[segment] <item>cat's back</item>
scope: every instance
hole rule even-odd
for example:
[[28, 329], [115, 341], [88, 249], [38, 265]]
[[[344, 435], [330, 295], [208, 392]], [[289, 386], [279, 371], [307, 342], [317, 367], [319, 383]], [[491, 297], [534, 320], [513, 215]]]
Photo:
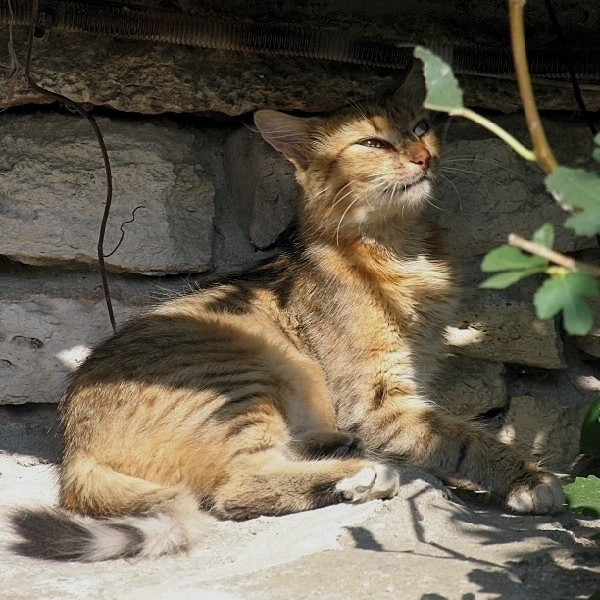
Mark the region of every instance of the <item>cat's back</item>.
[[105, 383], [121, 379], [140, 382], [182, 382], [186, 376], [198, 380], [204, 372], [210, 372], [215, 364], [252, 351], [258, 340], [268, 330], [276, 331], [282, 338], [293, 331], [289, 324], [290, 293], [298, 287], [295, 281], [308, 277], [307, 269], [293, 252], [284, 252], [278, 257], [240, 275], [220, 278], [163, 302], [126, 322], [117, 333], [98, 344], [75, 373], [67, 396], [73, 396], [72, 391], [84, 385]]

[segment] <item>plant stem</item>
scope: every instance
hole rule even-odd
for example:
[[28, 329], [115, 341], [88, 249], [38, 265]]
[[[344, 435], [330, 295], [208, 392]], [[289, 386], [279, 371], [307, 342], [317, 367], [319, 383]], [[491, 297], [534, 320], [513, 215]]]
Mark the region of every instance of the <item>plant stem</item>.
[[509, 6], [509, 15], [512, 50], [519, 91], [523, 104], [527, 124], [538, 163], [545, 173], [552, 173], [558, 165], [546, 138], [536, 105], [531, 83], [525, 47], [524, 22], [524, 7], [527, 0], [508, 0]]
[[541, 244], [527, 240], [511, 232], [508, 237], [508, 244], [535, 255], [539, 256], [553, 263], [566, 268], [572, 271], [578, 271], [592, 276], [596, 278], [600, 278], [600, 267], [580, 262], [570, 257], [555, 251]]
[[535, 153], [524, 146], [515, 138], [505, 130], [498, 125], [475, 112], [467, 108], [463, 108], [449, 113], [452, 116], [461, 116], [470, 120], [484, 127], [493, 133], [508, 145], [518, 154], [523, 158], [531, 162], [537, 162], [538, 158]]

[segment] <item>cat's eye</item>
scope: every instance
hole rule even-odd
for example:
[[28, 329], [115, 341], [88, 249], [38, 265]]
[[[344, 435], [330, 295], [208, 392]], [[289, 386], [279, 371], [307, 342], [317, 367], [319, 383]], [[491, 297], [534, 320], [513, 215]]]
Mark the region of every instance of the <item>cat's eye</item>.
[[413, 128], [413, 132], [416, 136], [420, 138], [421, 137], [429, 130], [429, 124], [425, 121], [419, 121]]
[[367, 147], [381, 149], [390, 148], [393, 146], [388, 142], [378, 138], [369, 138], [358, 142], [358, 144]]

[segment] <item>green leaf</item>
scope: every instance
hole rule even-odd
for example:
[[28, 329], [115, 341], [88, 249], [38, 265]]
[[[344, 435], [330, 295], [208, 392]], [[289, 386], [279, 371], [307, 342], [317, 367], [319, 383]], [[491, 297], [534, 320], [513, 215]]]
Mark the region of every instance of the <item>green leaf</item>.
[[593, 150], [592, 155], [594, 159], [598, 162], [600, 162], [600, 134], [597, 134], [594, 138], [594, 142], [597, 147]]
[[588, 455], [594, 458], [600, 458], [600, 398], [597, 398], [591, 405], [585, 415], [581, 429], [580, 442], [580, 453]]
[[538, 317], [542, 319], [553, 317], [562, 310], [565, 330], [572, 335], [586, 335], [590, 330], [593, 323], [593, 315], [588, 305], [582, 300], [580, 296], [598, 296], [598, 283], [593, 277], [579, 272], [570, 272], [563, 275], [547, 279], [534, 294], [534, 303]]
[[489, 289], [504, 289], [517, 282], [530, 274], [530, 272], [524, 271], [519, 271], [515, 272], [508, 272], [498, 273], [489, 277], [479, 285], [480, 288]]
[[530, 270], [542, 270], [549, 264], [547, 260], [540, 257], [526, 254], [512, 246], [505, 245], [494, 249], [487, 254], [482, 261], [481, 269], [485, 272], [515, 271]]
[[424, 73], [427, 90], [424, 106], [429, 109], [451, 113], [452, 112], [463, 108], [463, 94], [453, 73], [451, 67], [435, 54], [421, 46], [417, 46], [414, 51], [414, 56], [424, 62]]
[[600, 517], [600, 478], [591, 475], [587, 477], [577, 477], [574, 482], [565, 486], [564, 489], [569, 509], [574, 512], [578, 512], [593, 517]]
[[575, 210], [575, 214], [566, 220], [565, 225], [575, 230], [578, 235], [593, 236], [600, 232], [600, 177], [597, 173], [580, 169], [574, 169], [560, 166], [545, 178], [545, 183], [548, 190], [555, 195], [560, 203]]
[[526, 277], [538, 273], [546, 272], [544, 269], [534, 269], [536, 270], [512, 271], [494, 274], [482, 282], [478, 287], [485, 289], [504, 289]]
[[554, 238], [554, 228], [552, 224], [546, 223], [535, 232], [532, 238], [534, 242], [541, 244], [549, 248], [553, 248]]

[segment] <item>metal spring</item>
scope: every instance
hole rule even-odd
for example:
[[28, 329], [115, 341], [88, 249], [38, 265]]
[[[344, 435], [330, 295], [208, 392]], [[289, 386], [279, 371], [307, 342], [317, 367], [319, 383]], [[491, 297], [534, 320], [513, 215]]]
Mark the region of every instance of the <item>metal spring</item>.
[[[231, 51], [241, 51], [286, 56], [293, 56], [402, 70], [406, 69], [412, 60], [411, 45], [375, 41], [349, 35], [291, 26], [257, 24], [245, 23], [241, 24], [180, 13], [159, 11], [125, 6], [97, 6], [62, 0], [48, 0], [38, 11], [36, 26], [42, 29], [108, 35], [125, 39], [157, 42]], [[492, 50], [462, 46], [436, 48], [436, 44], [429, 44], [431, 48], [448, 57], [453, 68], [457, 73], [488, 75], [510, 75], [514, 72], [510, 51]], [[558, 79], [568, 79], [568, 73], [561, 55], [547, 51], [532, 51], [528, 53], [531, 76]], [[0, 0], [0, 24], [28, 25], [33, 4], [32, 0], [12, 1]], [[575, 53], [573, 57], [577, 75], [586, 80], [600, 80], [600, 51], [594, 49], [584, 53]]]

